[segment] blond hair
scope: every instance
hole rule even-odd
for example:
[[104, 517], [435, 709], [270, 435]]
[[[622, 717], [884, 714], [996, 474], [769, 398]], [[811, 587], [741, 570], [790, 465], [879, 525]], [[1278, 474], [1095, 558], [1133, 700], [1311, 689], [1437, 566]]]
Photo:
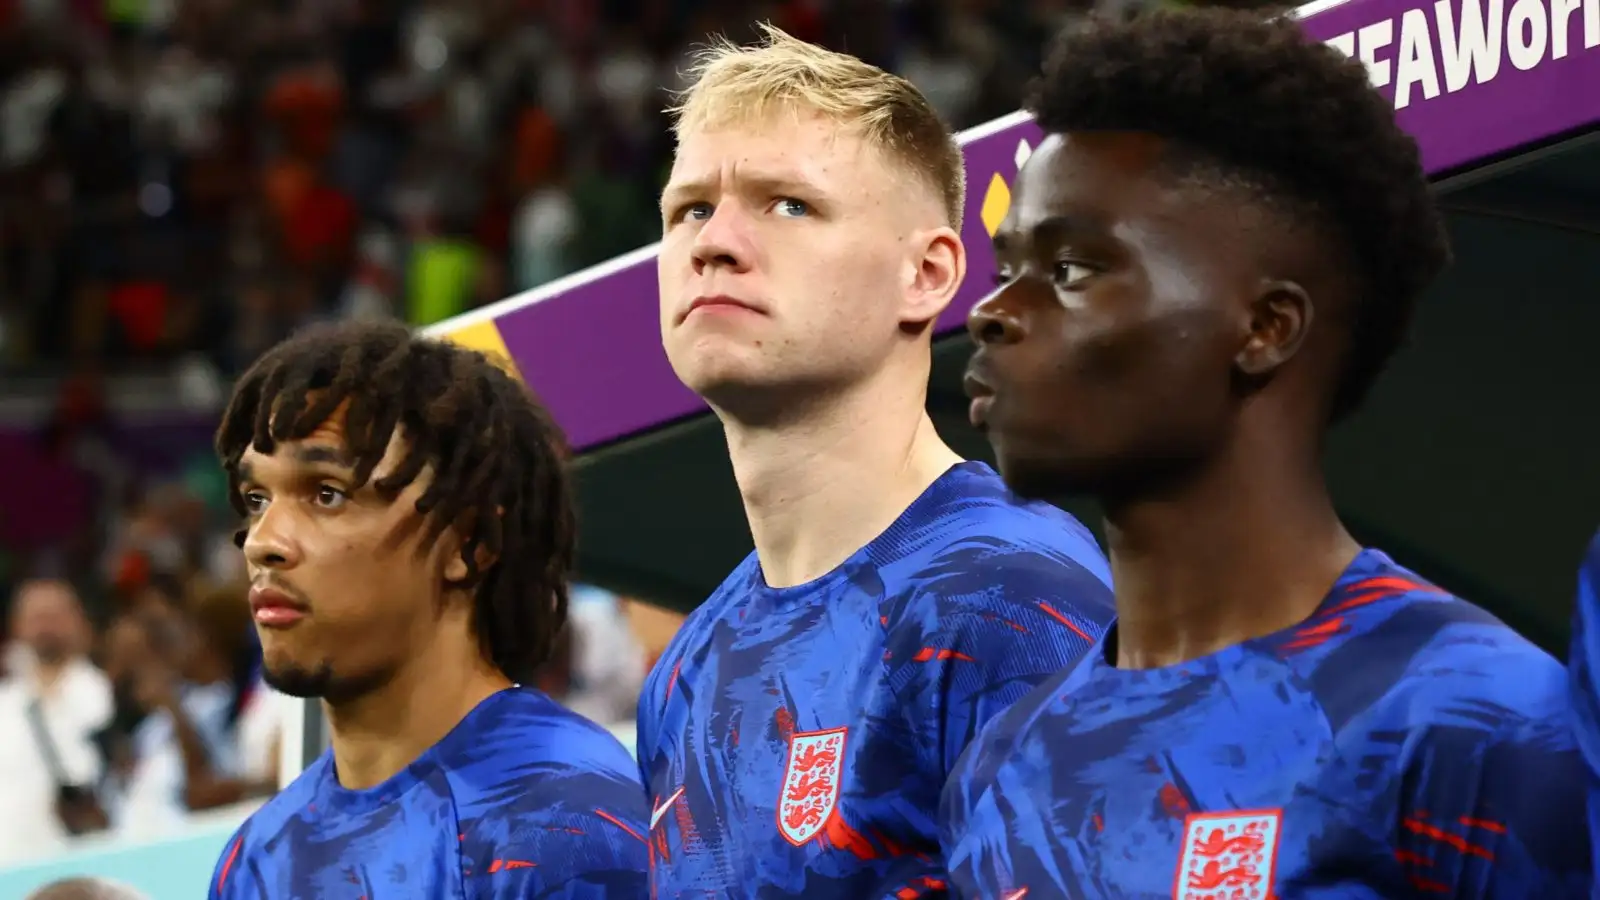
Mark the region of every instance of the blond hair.
[[852, 129], [895, 162], [900, 163], [935, 190], [951, 227], [961, 227], [965, 195], [964, 157], [950, 129], [919, 90], [908, 81], [850, 55], [834, 52], [798, 39], [767, 23], [758, 23], [765, 39], [755, 46], [740, 47], [723, 36], [699, 52], [686, 75], [690, 84], [668, 109], [676, 136], [694, 130], [752, 121], [781, 108], [812, 111]]

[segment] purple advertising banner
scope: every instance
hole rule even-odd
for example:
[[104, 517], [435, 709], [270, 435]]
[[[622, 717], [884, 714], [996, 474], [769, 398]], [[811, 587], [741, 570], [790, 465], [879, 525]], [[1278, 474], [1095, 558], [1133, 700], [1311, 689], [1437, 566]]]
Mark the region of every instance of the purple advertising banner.
[[[1419, 141], [1429, 173], [1440, 175], [1600, 122], [1600, 0], [1352, 0], [1319, 2], [1296, 11], [1310, 34], [1364, 61], [1376, 86], [1394, 101], [1400, 123]], [[701, 401], [677, 381], [660, 346], [654, 247], [647, 247], [603, 265], [435, 326], [428, 332], [507, 357], [548, 406], [578, 449], [587, 450], [706, 409]], [[1040, 133], [1025, 115], [1014, 114], [963, 133], [969, 192], [962, 235], [969, 251], [969, 271], [961, 292], [939, 322], [940, 334], [955, 331], [991, 282], [990, 236], [1009, 205], [1009, 185]]]
[[1347, 0], [1311, 3], [1298, 11], [1309, 33], [1366, 63], [1374, 84], [1394, 102], [1400, 124], [1419, 142], [1427, 171], [1438, 176], [1600, 123], [1600, 3], [1595, 0], [1399, 0]]

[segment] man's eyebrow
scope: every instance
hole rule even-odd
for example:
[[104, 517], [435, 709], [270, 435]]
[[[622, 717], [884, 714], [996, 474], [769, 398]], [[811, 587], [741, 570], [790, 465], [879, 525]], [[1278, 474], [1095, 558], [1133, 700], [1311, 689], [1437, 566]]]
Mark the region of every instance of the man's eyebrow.
[[[291, 463], [297, 466], [331, 465], [339, 468], [352, 470], [357, 468], [357, 461], [353, 454], [342, 448], [324, 445], [296, 446], [289, 454]], [[236, 471], [237, 481], [248, 482], [254, 480], [254, 466], [248, 461], [241, 461], [237, 466]]]
[[290, 455], [296, 463], [309, 465], [330, 464], [343, 468], [353, 469], [357, 467], [357, 459], [345, 449], [324, 445], [297, 446]]
[[[816, 183], [801, 176], [753, 172], [738, 176], [740, 190], [753, 190], [764, 193], [811, 195], [821, 190]], [[670, 207], [685, 198], [706, 196], [715, 189], [715, 179], [697, 177], [669, 183], [662, 192], [661, 203], [663, 213], [668, 212]]]
[[995, 252], [1001, 252], [1009, 248], [1014, 241], [1062, 239], [1072, 237], [1084, 238], [1100, 236], [1106, 234], [1106, 225], [1092, 216], [1060, 214], [1049, 216], [1033, 223], [1028, 228], [1001, 228], [993, 237], [991, 243]]

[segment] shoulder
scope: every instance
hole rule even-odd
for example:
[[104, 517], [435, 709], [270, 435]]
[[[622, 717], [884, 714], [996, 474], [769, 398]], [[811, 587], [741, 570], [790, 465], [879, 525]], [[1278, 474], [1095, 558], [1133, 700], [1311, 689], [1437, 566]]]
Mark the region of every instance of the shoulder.
[[964, 463], [929, 490], [937, 495], [930, 498], [923, 515], [910, 518], [884, 549], [885, 554], [918, 560], [962, 558], [973, 562], [1005, 564], [1006, 557], [1028, 555], [1089, 569], [1105, 583], [1110, 581], [1109, 566], [1091, 532], [1072, 515], [1046, 502], [1022, 500], [1012, 493], [997, 474], [980, 462]]
[[952, 586], [951, 581], [1028, 581], [1041, 578], [1059, 582], [1090, 581], [1106, 588], [1111, 583], [1109, 564], [1090, 531], [1071, 514], [1044, 502], [1022, 500], [1010, 492], [998, 475], [981, 463], [965, 463], [929, 490], [935, 493], [919, 516], [910, 517], [874, 544], [873, 552], [883, 557], [876, 560], [887, 581], [900, 581], [915, 587], [931, 585]]
[[1064, 626], [1083, 631], [1085, 639], [1093, 640], [1114, 615], [1109, 565], [1092, 536], [1074, 517], [1048, 504], [1021, 502], [1008, 494], [988, 492], [967, 503], [947, 505], [944, 517], [930, 524], [916, 547], [899, 559], [879, 567], [890, 605], [885, 624], [892, 630], [904, 624], [926, 629], [930, 618], [953, 624], [952, 616], [1002, 617], [1019, 634], [1030, 633], [1033, 624]]
[[1047, 763], [1055, 755], [1047, 746], [1059, 739], [1073, 740], [1058, 717], [1066, 708], [1062, 698], [1071, 692], [1073, 683], [1079, 680], [1079, 667], [1074, 664], [1049, 675], [1028, 693], [994, 717], [981, 728], [959, 760], [948, 783], [945, 795], [955, 804], [971, 803], [992, 784], [998, 771], [1019, 752]]
[[559, 783], [574, 786], [568, 779], [582, 777], [595, 783], [615, 781], [638, 790], [638, 774], [631, 756], [614, 735], [600, 725], [564, 707], [540, 691], [530, 688], [511, 688], [505, 694], [471, 737], [467, 751], [445, 762], [458, 796], [495, 795], [511, 783], [542, 789]]
[[[1345, 697], [1346, 718], [1362, 720], [1372, 729], [1403, 728], [1414, 735], [1452, 735], [1452, 740], [1474, 742], [1562, 740], [1568, 732], [1569, 686], [1565, 668], [1555, 658], [1476, 605], [1437, 589], [1401, 592], [1351, 620], [1352, 634], [1320, 663], [1317, 678], [1323, 685], [1322, 693]], [[1342, 680], [1344, 689], [1327, 687]]]
[[1516, 730], [1564, 721], [1569, 705], [1569, 688], [1565, 669], [1555, 658], [1472, 604], [1454, 599], [1424, 606], [1425, 612], [1439, 623], [1434, 639], [1412, 659], [1392, 694], [1430, 719], [1464, 725], [1472, 722], [1497, 731]]
[[647, 865], [648, 802], [633, 759], [612, 734], [534, 690], [523, 690], [495, 730], [476, 741], [493, 765], [463, 766], [451, 772], [463, 853], [468, 870], [489, 879], [516, 879], [504, 867], [535, 861], [542, 884], [598, 878], [609, 884], [629, 884]]

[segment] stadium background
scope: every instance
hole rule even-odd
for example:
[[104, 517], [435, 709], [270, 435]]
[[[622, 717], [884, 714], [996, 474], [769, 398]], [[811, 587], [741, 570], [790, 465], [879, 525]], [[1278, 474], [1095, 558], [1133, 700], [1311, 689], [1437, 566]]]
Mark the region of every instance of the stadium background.
[[[715, 422], [673, 381], [656, 344], [651, 250], [670, 142], [658, 110], [690, 47], [712, 31], [740, 36], [759, 18], [907, 74], [968, 137], [973, 267], [961, 308], [982, 292], [985, 235], [1035, 134], [1012, 111], [1045, 36], [1087, 4], [1046, 0], [794, 0], [760, 3], [491, 0], [0, 0], [0, 600], [36, 575], [69, 578], [95, 626], [82, 636], [86, 658], [125, 677], [118, 639], [160, 621], [233, 666], [236, 765], [296, 770], [324, 741], [315, 708], [270, 696], [253, 683], [238, 574], [208, 437], [231, 375], [300, 323], [335, 316], [395, 316], [466, 342], [506, 350], [580, 447], [583, 599], [571, 652], [548, 672], [547, 686], [627, 737], [637, 677], [685, 611], [750, 547]], [[1554, 651], [1564, 639], [1573, 564], [1600, 514], [1593, 336], [1600, 332], [1600, 153], [1591, 140], [1600, 94], [1572, 89], [1600, 82], [1598, 0], [1347, 0], [1301, 8], [1311, 33], [1365, 59], [1420, 143], [1449, 210], [1459, 261], [1425, 303], [1415, 337], [1362, 415], [1335, 436], [1328, 465], [1338, 502], [1361, 536], [1494, 611]], [[223, 838], [250, 806], [192, 809], [178, 801], [170, 816], [123, 815], [112, 831], [41, 850], [0, 845], [0, 900], [67, 873], [121, 877], [157, 898], [198, 896]], [[940, 342], [929, 405], [941, 430], [961, 451], [982, 458], [986, 449], [967, 429], [957, 377], [966, 351], [959, 333]], [[131, 723], [113, 772], [137, 778]], [[14, 683], [27, 660], [12, 645], [3, 660]], [[29, 742], [0, 721], [0, 748]], [[11, 778], [0, 753], [0, 799]]]

